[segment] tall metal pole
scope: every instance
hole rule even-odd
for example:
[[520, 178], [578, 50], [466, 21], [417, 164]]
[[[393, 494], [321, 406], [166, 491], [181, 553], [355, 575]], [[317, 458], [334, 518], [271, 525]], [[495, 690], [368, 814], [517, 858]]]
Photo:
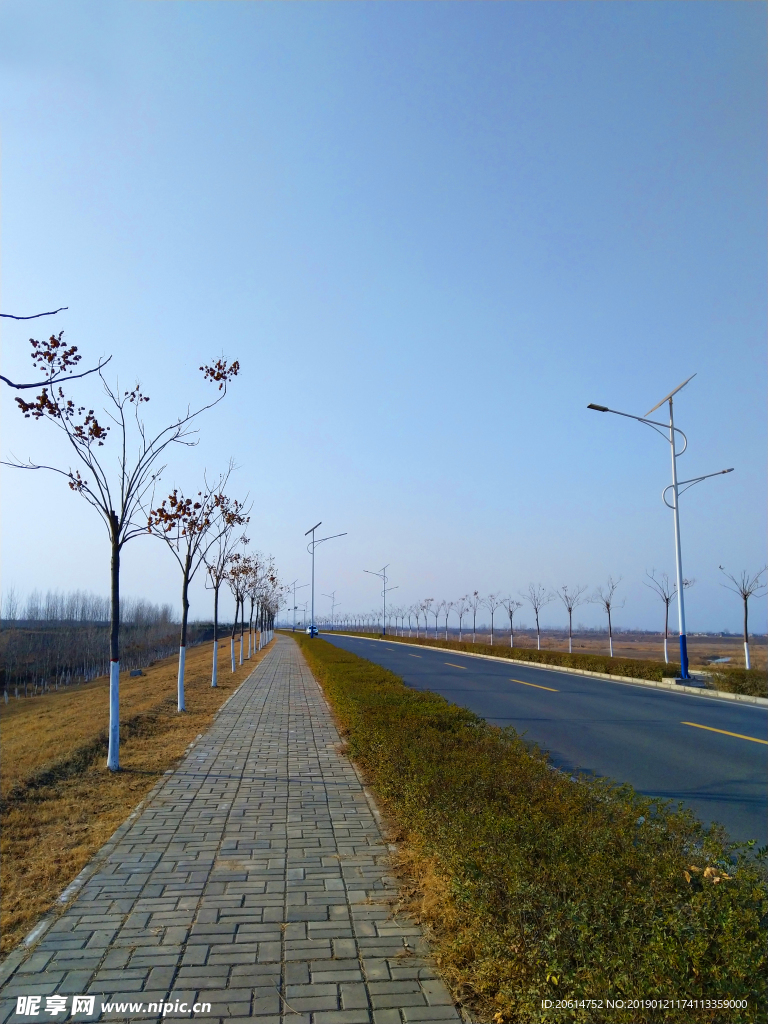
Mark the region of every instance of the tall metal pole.
[[673, 398], [669, 397], [669, 428], [671, 452], [674, 532], [675, 538], [676, 572], [678, 607], [680, 653], [681, 667], [681, 678], [688, 679], [689, 675], [684, 603], [684, 593], [679, 515], [679, 494], [676, 461], [676, 453], [673, 411]]
[[311, 588], [312, 593], [311, 600], [311, 614], [310, 637], [314, 639], [315, 633], [314, 606], [315, 586], [315, 550], [316, 546], [328, 540], [338, 537], [346, 535], [347, 532], [330, 536], [315, 540], [315, 530], [322, 524], [322, 520], [305, 533], [305, 537], [311, 533], [313, 538], [307, 545], [312, 557], [312, 565]]
[[[379, 571], [374, 571], [364, 570], [365, 573], [375, 575], [382, 579], [384, 588], [383, 591], [384, 606], [383, 625], [383, 635], [386, 635], [386, 594], [387, 588], [386, 586], [388, 578], [386, 574], [386, 568], [388, 568], [388, 563]], [[398, 587], [394, 587], [390, 589], [398, 589]]]
[[[696, 484], [712, 477], [733, 472], [733, 468], [723, 470], [682, 481], [678, 481], [676, 459], [686, 451], [688, 442], [684, 433], [674, 426], [673, 405], [673, 397], [694, 378], [690, 377], [660, 401], [642, 417], [612, 409], [591, 402], [587, 408], [598, 412], [615, 414], [636, 420], [650, 426], [667, 439], [667, 430], [671, 451], [672, 484], [667, 486], [662, 493], [662, 500], [673, 512], [676, 566], [676, 583], [678, 604], [681, 680], [690, 680], [684, 602], [684, 581], [682, 567], [681, 545], [679, 515], [679, 498], [683, 492]], [[648, 417], [668, 401], [669, 404], [669, 424], [651, 420]], [[675, 436], [677, 432], [683, 440], [683, 447], [680, 453], [676, 452]], [[667, 500], [666, 495], [668, 491], [672, 491], [672, 505]]]

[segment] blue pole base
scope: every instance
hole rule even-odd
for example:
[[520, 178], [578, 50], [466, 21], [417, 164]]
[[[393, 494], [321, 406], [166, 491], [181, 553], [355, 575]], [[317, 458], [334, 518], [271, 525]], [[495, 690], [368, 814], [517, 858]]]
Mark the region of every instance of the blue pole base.
[[680, 634], [679, 640], [680, 645], [681, 678], [686, 680], [690, 679], [688, 658], [687, 645], [687, 638], [685, 634]]

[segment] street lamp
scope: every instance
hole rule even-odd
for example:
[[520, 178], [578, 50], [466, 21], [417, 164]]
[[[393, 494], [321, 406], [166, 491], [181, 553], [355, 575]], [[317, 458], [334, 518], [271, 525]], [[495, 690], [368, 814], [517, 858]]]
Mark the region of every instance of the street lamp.
[[[384, 587], [383, 592], [383, 598], [384, 602], [383, 609], [383, 635], [386, 635], [386, 599], [388, 576], [387, 578], [386, 571], [388, 564], [379, 571], [374, 571], [362, 570], [366, 573], [378, 576], [383, 582]], [[398, 589], [398, 587], [389, 587], [390, 591], [393, 589]]]
[[[673, 396], [689, 383], [695, 373], [667, 395], [642, 417], [617, 411], [597, 404], [589, 404], [587, 408], [595, 411], [612, 413], [636, 420], [650, 426], [669, 442], [671, 450], [672, 482], [662, 491], [662, 500], [673, 512], [676, 564], [676, 575], [680, 642], [681, 680], [690, 680], [689, 674], [684, 602], [684, 594], [679, 517], [679, 495], [695, 484], [712, 477], [733, 472], [733, 467], [687, 480], [678, 482], [676, 459], [686, 452], [688, 444], [686, 435], [674, 425], [673, 412]], [[665, 403], [669, 402], [669, 423], [654, 421], [647, 418]], [[683, 446], [680, 452], [676, 450], [675, 433], [680, 434], [683, 440]], [[672, 504], [667, 499], [668, 491], [672, 491]]]
[[293, 630], [295, 633], [296, 627], [296, 612], [297, 608], [296, 601], [296, 589], [302, 589], [310, 585], [309, 583], [296, 587], [297, 580], [295, 580], [290, 584], [288, 586], [288, 590], [293, 589]]
[[334, 629], [335, 613], [335, 607], [337, 606], [337, 602], [335, 600], [335, 591], [330, 594], [322, 594], [332, 600], [331, 623], [331, 631], [335, 630]]
[[311, 600], [311, 622], [310, 637], [314, 639], [315, 631], [314, 615], [315, 577], [315, 548], [325, 541], [346, 535], [346, 532], [335, 535], [331, 535], [319, 539], [315, 539], [315, 530], [322, 524], [322, 520], [305, 533], [305, 537], [312, 533], [312, 540], [308, 543], [307, 550], [312, 555]]

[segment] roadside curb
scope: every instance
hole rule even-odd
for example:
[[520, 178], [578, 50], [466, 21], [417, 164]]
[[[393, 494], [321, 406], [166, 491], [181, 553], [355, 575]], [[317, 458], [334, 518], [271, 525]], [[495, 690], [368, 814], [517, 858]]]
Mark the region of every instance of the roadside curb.
[[461, 656], [517, 665], [544, 671], [560, 672], [573, 675], [580, 675], [601, 680], [654, 688], [676, 693], [682, 693], [707, 698], [712, 698], [762, 706], [768, 706], [768, 698], [754, 696], [680, 685], [666, 682], [592, 672], [587, 670], [555, 665], [545, 665], [517, 659], [454, 650], [454, 649], [415, 644], [407, 645], [398, 640], [383, 640], [375, 636], [368, 637], [337, 632], [325, 632], [326, 636], [344, 636], [350, 638], [395, 644], [402, 646], [412, 646]]

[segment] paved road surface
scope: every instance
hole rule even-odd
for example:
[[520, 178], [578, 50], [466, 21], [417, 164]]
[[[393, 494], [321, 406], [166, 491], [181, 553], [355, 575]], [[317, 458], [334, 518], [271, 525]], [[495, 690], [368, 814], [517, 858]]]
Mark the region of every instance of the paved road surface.
[[[166, 1020], [194, 1016], [208, 1024], [235, 1024], [244, 1019], [269, 1024], [406, 1024], [423, 1021], [460, 1021], [447, 990], [428, 965], [420, 929], [412, 922], [392, 919], [390, 900], [397, 889], [387, 867], [389, 852], [377, 825], [377, 816], [351, 763], [338, 754], [339, 737], [320, 691], [295, 643], [278, 635], [271, 650], [220, 713], [213, 727], [153, 792], [139, 815], [120, 829], [113, 844], [94, 863], [95, 870], [79, 894], [25, 959], [13, 952], [1, 969], [7, 980], [0, 987], [0, 1022], [42, 1020]], [[92, 997], [92, 1007], [70, 1017], [74, 996]], [[16, 1014], [18, 997], [37, 999], [32, 1014]], [[54, 995], [67, 1005], [53, 1017], [46, 1000]]]
[[629, 685], [520, 665], [500, 663], [412, 645], [323, 634], [323, 638], [392, 670], [415, 688], [436, 692], [499, 725], [511, 726], [550, 753], [554, 765], [570, 770], [578, 769], [632, 784], [641, 793], [681, 801], [705, 821], [721, 821], [735, 840], [756, 839], [761, 846], [768, 842], [768, 745], [743, 738], [768, 739], [768, 708]]

